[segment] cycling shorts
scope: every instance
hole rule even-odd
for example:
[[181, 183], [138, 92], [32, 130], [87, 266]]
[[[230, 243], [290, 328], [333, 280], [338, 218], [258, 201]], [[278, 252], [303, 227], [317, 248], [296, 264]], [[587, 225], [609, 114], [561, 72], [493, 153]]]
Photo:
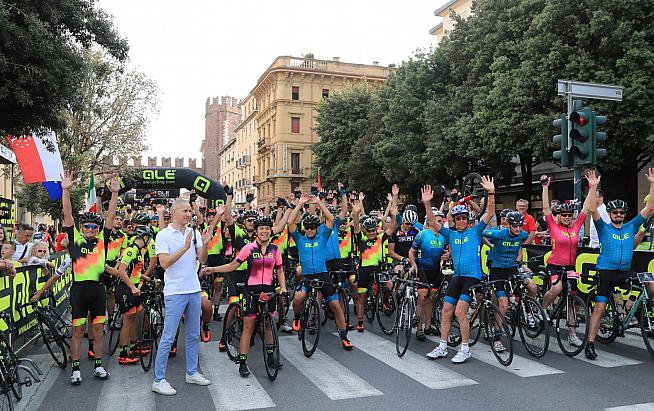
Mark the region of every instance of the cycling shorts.
[[548, 264], [547, 269], [550, 274], [550, 284], [555, 284], [558, 280], [561, 273], [561, 271], [574, 271], [576, 267], [572, 266], [561, 266], [552, 264]]
[[324, 282], [323, 287], [319, 290], [326, 302], [329, 302], [338, 300], [338, 296], [335, 292], [335, 288], [333, 283], [328, 273], [321, 273], [317, 274], [303, 275], [302, 278], [302, 283], [301, 291], [307, 293], [311, 290], [308, 283], [305, 283], [305, 281], [310, 281], [314, 279], [317, 279]]
[[116, 285], [116, 301], [122, 314], [134, 314], [142, 309], [142, 297], [133, 295], [130, 288], [122, 281]]
[[470, 287], [480, 284], [480, 280], [474, 277], [458, 276], [454, 276], [450, 281], [443, 301], [452, 305], [456, 305], [459, 299], [468, 303], [471, 301]]
[[[443, 277], [439, 269], [426, 269], [418, 268], [418, 280], [423, 283], [429, 284], [433, 290], [437, 290], [440, 285], [442, 281]], [[418, 289], [427, 289], [427, 287], [422, 284], [418, 285]]]
[[227, 294], [231, 297], [235, 297], [239, 296], [241, 290], [237, 287], [236, 283], [245, 283], [247, 279], [247, 270], [241, 270], [235, 271], [229, 273], [226, 277], [225, 283], [227, 286]]
[[263, 304], [268, 304], [268, 310], [273, 314], [276, 310], [277, 298], [272, 298], [266, 303], [259, 301], [260, 294], [262, 293], [275, 292], [275, 286], [263, 285], [257, 285], [255, 286], [248, 286], [244, 287], [243, 296], [243, 312], [245, 317], [255, 317], [259, 306]]
[[[333, 259], [326, 262], [327, 269], [330, 273], [334, 271], [345, 271], [352, 270], [353, 266], [351, 259], [343, 258], [339, 258], [337, 259]], [[352, 272], [347, 276], [348, 281], [352, 282], [356, 281], [356, 273]], [[339, 278], [335, 278], [332, 276], [332, 281], [340, 281], [343, 279], [343, 275], [339, 275]]]
[[103, 284], [97, 281], [74, 281], [71, 287], [70, 296], [73, 326], [83, 326], [87, 321], [87, 316], [90, 316], [92, 324], [104, 324], [106, 320], [106, 290]]
[[379, 268], [376, 266], [369, 266], [365, 267], [360, 267], [358, 271], [357, 280], [357, 286], [359, 294], [366, 294], [369, 288], [371, 288], [374, 280], [374, 273], [379, 271]]
[[637, 273], [630, 271], [606, 270], [598, 270], [599, 278], [599, 284], [597, 288], [597, 293], [595, 298], [595, 302], [607, 303], [613, 292], [613, 290], [616, 286], [626, 288], [627, 286], [626, 279], [637, 279]]
[[[114, 287], [116, 281], [116, 277], [112, 276], [112, 275], [105, 271], [106, 272], [103, 272], [100, 278], [101, 283], [103, 284], [108, 291]], [[113, 267], [117, 266], [116, 261], [107, 261], [106, 264], [108, 266]]]
[[[507, 268], [492, 267], [490, 270], [489, 281], [502, 280], [507, 280], [513, 275], [518, 274], [517, 267]], [[507, 283], [495, 283], [494, 286], [496, 295], [498, 298], [507, 297], [506, 287]]]

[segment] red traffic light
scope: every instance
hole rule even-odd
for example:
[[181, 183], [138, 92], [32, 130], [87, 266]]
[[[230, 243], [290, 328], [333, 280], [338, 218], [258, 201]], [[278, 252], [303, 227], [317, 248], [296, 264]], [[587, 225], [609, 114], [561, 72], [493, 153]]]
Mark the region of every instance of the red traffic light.
[[582, 111], [575, 111], [570, 114], [570, 121], [574, 123], [581, 125], [579, 126], [584, 126], [587, 122], [587, 113], [586, 113]]

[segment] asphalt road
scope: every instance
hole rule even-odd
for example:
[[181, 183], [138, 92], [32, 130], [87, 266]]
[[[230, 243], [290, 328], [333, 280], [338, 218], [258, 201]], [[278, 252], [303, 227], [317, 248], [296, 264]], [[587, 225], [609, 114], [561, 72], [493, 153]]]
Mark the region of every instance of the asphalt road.
[[342, 350], [332, 322], [323, 331], [317, 353], [309, 360], [303, 356], [300, 343], [295, 335], [283, 335], [281, 345], [283, 367], [276, 382], [269, 381], [264, 371], [260, 345], [253, 347], [248, 361], [253, 375], [246, 379], [239, 377], [238, 366], [217, 350], [217, 337], [223, 323], [212, 322], [212, 342], [201, 345], [200, 358], [201, 370], [213, 383], [206, 388], [184, 383], [184, 357], [183, 334], [180, 334], [180, 349], [176, 358], [170, 359], [167, 378], [179, 393], [171, 397], [156, 395], [150, 391], [154, 372], [144, 373], [140, 366], [120, 366], [115, 358], [104, 354], [105, 366], [112, 376], [106, 382], [92, 378], [92, 361], [85, 358], [81, 364], [83, 383], [75, 388], [69, 384], [70, 369], [60, 370], [40, 345], [30, 347], [26, 354], [40, 365], [44, 374], [42, 381], [24, 389], [24, 399], [16, 404], [19, 410], [194, 410], [237, 410], [260, 409], [291, 410], [333, 410], [458, 409], [463, 408], [493, 410], [543, 410], [562, 409], [585, 410], [654, 410], [654, 391], [652, 387], [654, 361], [645, 349], [639, 334], [630, 334], [607, 347], [598, 343], [598, 359], [590, 362], [583, 357], [569, 358], [556, 351], [556, 340], [551, 341], [550, 350], [542, 359], [533, 359], [517, 341], [513, 363], [507, 368], [496, 362], [487, 344], [477, 344], [473, 349], [473, 358], [465, 364], [454, 364], [449, 361], [456, 351], [450, 348], [450, 358], [431, 361], [424, 356], [436, 345], [433, 341], [419, 342], [412, 340], [409, 350], [402, 359], [395, 354], [394, 337], [385, 337], [374, 323], [363, 333], [349, 332], [355, 348], [350, 352]]

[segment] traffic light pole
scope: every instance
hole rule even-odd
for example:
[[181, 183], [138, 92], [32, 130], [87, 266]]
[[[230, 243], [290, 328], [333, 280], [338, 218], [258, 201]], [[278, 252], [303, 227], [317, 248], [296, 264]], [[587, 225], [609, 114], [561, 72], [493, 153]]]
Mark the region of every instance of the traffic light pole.
[[[574, 204], [578, 212], [581, 212], [582, 184], [581, 168], [577, 167], [573, 167], [574, 174], [574, 178], [573, 182], [574, 186], [573, 190], [574, 196]], [[567, 82], [566, 86], [567, 108], [567, 114], [566, 118], [567, 122], [567, 131], [572, 130], [573, 126], [570, 117], [572, 113], [576, 109], [572, 91], [571, 82]], [[567, 138], [567, 149], [569, 153], [573, 145], [572, 139], [569, 132]], [[583, 105], [579, 100], [579, 106]], [[573, 165], [574, 161], [570, 161]]]

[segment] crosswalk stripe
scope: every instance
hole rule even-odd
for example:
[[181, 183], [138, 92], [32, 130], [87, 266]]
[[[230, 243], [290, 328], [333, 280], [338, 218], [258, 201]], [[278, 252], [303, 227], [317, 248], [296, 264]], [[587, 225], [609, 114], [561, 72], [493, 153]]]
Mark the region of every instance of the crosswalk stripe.
[[[132, 365], [130, 366], [121, 366], [113, 367], [109, 370], [111, 373], [111, 377], [108, 381], [103, 381], [101, 391], [99, 395], [96, 410], [101, 411], [109, 409], [117, 409], [129, 411], [139, 411], [156, 410], [155, 394], [151, 392], [152, 379], [148, 378], [144, 378], [144, 374], [140, 365]], [[87, 372], [87, 378], [93, 378]]]
[[201, 367], [203, 374], [212, 381], [211, 385], [207, 386], [217, 410], [244, 410], [275, 407], [276, 405], [253, 374], [246, 378], [239, 377], [236, 364], [230, 360], [228, 356], [216, 352], [215, 346], [208, 344], [200, 344], [199, 354]]
[[636, 404], [624, 406], [614, 407], [610, 408], [606, 408], [605, 411], [653, 411], [654, 409], [654, 403], [639, 403], [641, 404]]
[[431, 389], [443, 389], [478, 384], [477, 382], [451, 370], [435, 362], [429, 361], [424, 357], [408, 350], [402, 359], [397, 356], [394, 343], [370, 332], [349, 334], [350, 339], [355, 347], [425, 386]]
[[[319, 349], [317, 349], [311, 358], [305, 357], [297, 342], [297, 337], [280, 337], [280, 354], [291, 363], [308, 379], [328, 397], [332, 400], [338, 400], [383, 395], [383, 393], [358, 376], [346, 367], [330, 357]], [[294, 339], [296, 343], [291, 343]], [[334, 378], [335, 374], [339, 378]]]
[[625, 333], [625, 337], [617, 337], [613, 344], [615, 343], [620, 344], [631, 346], [637, 348], [647, 350], [642, 337], [640, 333], [636, 334], [630, 333]]
[[[530, 377], [565, 373], [564, 371], [554, 368], [533, 360], [514, 354], [512, 362], [509, 366], [505, 366], [499, 363], [495, 357], [490, 347], [480, 341], [472, 349], [473, 354], [472, 358], [520, 377]], [[441, 338], [431, 336], [427, 336], [428, 340], [432, 341], [438, 344]], [[521, 344], [514, 341], [514, 348], [516, 343]]]
[[[37, 354], [29, 356], [44, 374], [40, 376], [34, 372], [40, 379], [40, 384], [34, 381], [31, 387], [23, 387], [23, 397], [21, 401], [14, 404], [17, 411], [38, 409], [43, 402], [49, 391], [53, 386], [62, 370], [53, 360], [49, 354]], [[23, 379], [27, 374], [23, 371], [19, 371], [20, 378]]]
[[[597, 349], [597, 345], [594, 346], [598, 356], [595, 360], [590, 360], [586, 358], [583, 352], [572, 358], [594, 365], [605, 368], [610, 368], [631, 365], [641, 364], [641, 361], [636, 360]], [[549, 351], [564, 355], [558, 344], [555, 335], [550, 340]]]

